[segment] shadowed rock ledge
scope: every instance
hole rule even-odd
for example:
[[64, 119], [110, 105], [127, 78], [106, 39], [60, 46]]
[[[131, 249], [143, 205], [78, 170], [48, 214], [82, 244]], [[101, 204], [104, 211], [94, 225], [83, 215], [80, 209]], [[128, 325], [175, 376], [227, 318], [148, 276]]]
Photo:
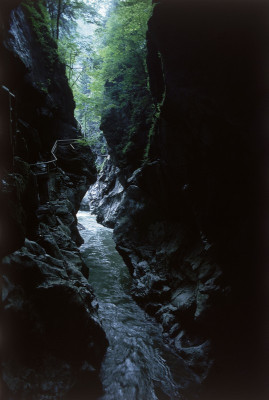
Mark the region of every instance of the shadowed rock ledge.
[[[249, 400], [266, 398], [265, 359], [265, 321], [264, 248], [264, 217], [266, 213], [263, 199], [268, 197], [260, 184], [267, 186], [263, 169], [265, 155], [263, 147], [267, 142], [265, 117], [268, 107], [266, 102], [268, 57], [268, 39], [267, 2], [259, 2], [163, 1], [157, 2], [149, 23], [148, 40], [148, 67], [151, 90], [155, 103], [160, 105], [160, 114], [151, 137], [147, 161], [130, 176], [126, 172], [122, 202], [118, 208], [114, 233], [117, 248], [128, 266], [133, 277], [133, 297], [162, 324], [165, 338], [189, 364], [200, 378], [200, 390], [196, 395], [204, 400]], [[107, 120], [103, 134], [110, 137], [113, 133]]]
[[[42, 174], [37, 173], [37, 169], [29, 164], [52, 160], [51, 148], [56, 139], [75, 139], [79, 134], [74, 117], [74, 100], [66, 79], [63, 65], [59, 62], [53, 41], [48, 40], [45, 47], [31, 19], [31, 12], [36, 12], [42, 25], [42, 14], [36, 2], [27, 2], [30, 8], [20, 6], [12, 10], [19, 2], [1, 3], [1, 83], [15, 95], [13, 121], [9, 119], [9, 92], [1, 89], [1, 204], [1, 256], [3, 260], [1, 265], [2, 285], [1, 330], [2, 374], [1, 397], [6, 400], [55, 399], [81, 400], [89, 397], [95, 399], [103, 393], [99, 377], [100, 366], [107, 346], [107, 341], [98, 316], [98, 305], [93, 292], [87, 280], [88, 271], [78, 250], [82, 240], [78, 232], [76, 215], [82, 199], [88, 188], [96, 179], [95, 161], [90, 149], [74, 143], [58, 146], [56, 154], [58, 159], [57, 166]], [[44, 41], [48, 39], [48, 32], [43, 28]]]

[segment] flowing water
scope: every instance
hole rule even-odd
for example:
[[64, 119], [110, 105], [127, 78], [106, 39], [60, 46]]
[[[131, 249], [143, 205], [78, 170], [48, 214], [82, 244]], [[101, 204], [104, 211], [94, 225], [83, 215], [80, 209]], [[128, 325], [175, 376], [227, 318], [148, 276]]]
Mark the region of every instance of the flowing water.
[[131, 279], [127, 268], [115, 248], [115, 244], [112, 237], [112, 230], [96, 223], [95, 216], [85, 211], [79, 211], [78, 220], [83, 227], [80, 232], [85, 242], [81, 247], [82, 256], [90, 269], [90, 276], [89, 280], [93, 288], [99, 303], [99, 314], [109, 342], [109, 346], [102, 365], [101, 377], [105, 393], [101, 400], [180, 400], [184, 398], [182, 392], [189, 381], [193, 379], [183, 362], [163, 343], [161, 327], [136, 304], [130, 295]]

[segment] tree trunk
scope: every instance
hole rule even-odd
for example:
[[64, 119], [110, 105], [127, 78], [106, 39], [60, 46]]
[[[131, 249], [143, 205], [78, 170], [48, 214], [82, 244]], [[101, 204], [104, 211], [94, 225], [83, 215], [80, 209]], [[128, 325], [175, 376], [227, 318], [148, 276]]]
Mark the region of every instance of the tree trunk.
[[58, 0], [58, 7], [57, 14], [56, 31], [56, 38], [58, 41], [59, 37], [59, 31], [60, 19], [62, 11], [62, 0]]

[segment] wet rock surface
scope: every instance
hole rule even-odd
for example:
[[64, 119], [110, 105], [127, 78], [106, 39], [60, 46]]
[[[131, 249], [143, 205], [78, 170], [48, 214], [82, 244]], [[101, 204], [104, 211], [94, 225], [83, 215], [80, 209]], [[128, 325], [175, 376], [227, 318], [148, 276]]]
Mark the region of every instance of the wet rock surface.
[[[167, 341], [176, 348], [179, 353], [200, 376], [202, 380], [207, 376], [212, 362], [210, 358], [210, 343], [207, 336], [212, 327], [203, 325], [211, 313], [215, 313], [215, 319], [218, 312], [212, 311], [212, 303], [217, 309], [217, 303], [222, 301], [230, 292], [230, 287], [223, 284], [221, 268], [214, 259], [211, 247], [208, 243], [204, 243], [199, 232], [187, 223], [183, 224], [171, 218], [168, 219], [166, 214], [152, 198], [137, 185], [131, 184], [126, 191], [119, 212], [114, 232], [117, 248], [130, 269], [133, 279], [133, 287], [132, 292], [135, 299], [141, 305], [162, 324]], [[135, 179], [137, 184], [139, 174], [138, 172]], [[139, 175], [143, 175], [143, 169]], [[132, 178], [128, 181], [132, 184]]]
[[[266, 22], [263, 17], [266, 6], [261, 2], [257, 8], [250, 6], [244, 8], [239, 3], [217, 6], [211, 3], [159, 1], [149, 22], [148, 41], [148, 65], [151, 89], [156, 102], [162, 102], [160, 116], [155, 126], [149, 153], [149, 160], [131, 176], [126, 176], [122, 200], [117, 213], [114, 235], [118, 250], [128, 266], [133, 278], [133, 296], [146, 311], [162, 323], [166, 339], [188, 363], [199, 376], [202, 382], [199, 394], [203, 400], [266, 399], [264, 374], [256, 373], [256, 364], [264, 371], [262, 308], [262, 296], [258, 288], [262, 283], [263, 269], [260, 254], [260, 219], [259, 202], [261, 175], [259, 155], [264, 134], [259, 106], [264, 104], [264, 92], [258, 84], [265, 75], [260, 65], [267, 65], [264, 56]], [[246, 51], [246, 44], [251, 42], [252, 53]], [[225, 22], [231, 18], [229, 26]]]
[[[57, 147], [57, 164], [40, 172], [32, 164], [52, 160], [51, 148], [56, 139], [76, 138], [79, 134], [74, 117], [74, 101], [64, 73], [64, 67], [55, 55], [55, 43], [48, 41], [44, 49], [29, 16], [29, 10], [22, 7], [14, 8], [18, 2], [10, 2], [8, 9], [1, 3], [5, 13], [1, 14], [1, 37], [0, 54], [3, 61], [3, 81], [8, 89], [16, 96], [16, 114], [12, 123], [9, 119], [9, 92], [5, 90], [0, 92], [1, 114], [1, 174], [0, 222], [1, 226], [1, 268], [2, 300], [1, 315], [2, 355], [1, 398], [6, 400], [63, 399], [67, 400], [97, 398], [103, 393], [99, 377], [100, 366], [107, 347], [107, 340], [99, 319], [97, 301], [87, 279], [89, 271], [82, 259], [78, 247], [83, 241], [78, 231], [76, 214], [81, 201], [89, 186], [96, 181], [96, 172], [93, 155], [90, 148], [67, 142]], [[33, 6], [38, 11], [38, 4], [33, 1]], [[46, 29], [39, 34], [46, 36]], [[10, 132], [13, 136], [10, 142]]]
[[[90, 180], [84, 175], [66, 174], [62, 169], [56, 169], [48, 181], [48, 201], [39, 205], [36, 211], [36, 231], [31, 239], [26, 238], [21, 248], [3, 259], [1, 270], [3, 278], [3, 309], [2, 314], [3, 330], [3, 366], [4, 398], [29, 399], [49, 396], [53, 399], [63, 398], [73, 391], [73, 398], [84, 398], [84, 391], [94, 396], [100, 395], [102, 390], [98, 374], [107, 344], [107, 340], [99, 321], [97, 301], [87, 280], [89, 271], [81, 257], [77, 245], [83, 242], [77, 230], [76, 214], [82, 197], [86, 191]], [[26, 177], [16, 174], [17, 178], [23, 182]], [[19, 218], [16, 224], [22, 223]], [[95, 179], [92, 175], [90, 183]], [[11, 173], [10, 180], [14, 179]], [[92, 167], [90, 163], [89, 174]]]
[[[100, 360], [104, 353], [105, 337], [98, 322], [96, 301], [87, 280], [83, 277], [73, 260], [62, 257], [62, 260], [49, 256], [42, 247], [35, 242], [26, 240], [25, 246], [3, 260], [4, 292], [3, 298], [4, 306], [3, 322], [4, 328], [4, 362], [3, 366], [4, 378], [9, 390], [16, 393], [19, 398], [24, 398], [26, 394], [35, 396], [48, 394], [57, 396], [57, 381], [62, 379], [60, 370], [69, 369], [69, 383], [61, 395], [73, 386], [74, 378], [73, 374], [78, 375], [84, 363], [88, 360], [89, 368], [89, 378], [93, 379], [90, 375], [95, 375], [94, 370], [100, 368]], [[55, 372], [51, 371], [42, 377], [42, 371], [46, 363], [49, 367], [49, 358], [57, 364], [58, 373], [54, 376]], [[31, 370], [41, 360], [40, 376], [37, 381]], [[42, 386], [51, 385], [50, 390], [42, 390]], [[77, 262], [81, 264], [81, 257], [77, 254]], [[29, 379], [25, 381], [24, 375], [29, 375]], [[18, 375], [18, 370], [23, 371], [23, 375]], [[49, 382], [45, 382], [50, 374]]]
[[103, 168], [99, 173], [96, 182], [92, 185], [82, 201], [81, 208], [83, 210], [89, 211], [97, 216], [97, 222], [112, 229], [115, 225], [120, 205], [123, 196], [124, 188], [121, 182], [122, 178], [119, 168], [115, 167], [108, 158], [104, 162]]
[[[94, 288], [99, 304], [99, 309], [105, 331], [109, 340], [109, 346], [100, 372], [105, 393], [101, 400], [114, 400], [157, 399], [162, 400], [166, 399], [175, 400], [185, 398], [185, 394], [191, 391], [195, 398], [196, 389], [199, 384], [199, 377], [189, 368], [187, 363], [169, 346], [164, 342], [162, 334], [162, 327], [140, 307], [138, 306], [130, 292], [132, 279], [126, 266], [120, 256], [115, 249], [115, 244], [112, 238], [112, 230], [98, 224], [95, 220], [95, 216], [91, 215], [86, 211], [79, 211], [78, 218], [84, 228], [81, 232], [84, 240], [81, 250], [87, 264], [91, 271], [89, 279]], [[91, 248], [94, 242], [94, 254]]]
[[[149, 24], [148, 39], [148, 66], [151, 90], [155, 103], [160, 105], [160, 115], [155, 123], [147, 161], [130, 176], [141, 163], [143, 151], [134, 151], [131, 158], [120, 172], [108, 164], [92, 192], [92, 205], [101, 222], [115, 228], [114, 235], [117, 246], [133, 277], [132, 293], [137, 302], [162, 324], [165, 337], [195, 374], [200, 389], [185, 394], [188, 400], [199, 397], [203, 400], [266, 400], [263, 383], [263, 339], [261, 335], [261, 317], [264, 305], [259, 290], [262, 272], [260, 254], [262, 242], [259, 223], [264, 214], [258, 197], [262, 195], [259, 156], [265, 135], [260, 109], [266, 110], [264, 99], [267, 89], [263, 84], [268, 46], [264, 18], [268, 13], [267, 8], [249, 6], [243, 9], [239, 3], [212, 7], [209, 2], [193, 7], [194, 2], [178, 2], [159, 0]], [[18, 128], [14, 150], [10, 144], [8, 133], [10, 127], [5, 117], [0, 120], [1, 128], [7, 135], [1, 138], [1, 217], [4, 235], [1, 252], [5, 257], [2, 267], [3, 283], [3, 360], [4, 398], [10, 400], [56, 399], [81, 400], [90, 393], [96, 399], [101, 393], [98, 371], [107, 343], [99, 321], [96, 300], [85, 278], [87, 270], [77, 249], [81, 239], [76, 227], [76, 210], [89, 185], [94, 183], [95, 175], [92, 156], [89, 151], [68, 147], [59, 149], [59, 166], [47, 177], [35, 177], [28, 164], [49, 159], [51, 147], [56, 139], [77, 137], [77, 127], [73, 117], [74, 103], [64, 75], [64, 67], [57, 61], [52, 65], [42, 50], [25, 12], [20, 8], [14, 10], [9, 21], [10, 5], [1, 15], [1, 60], [5, 60], [3, 81], [17, 96]], [[120, 141], [127, 122], [111, 111], [103, 121], [111, 151]], [[0, 92], [1, 108], [8, 114], [8, 98]], [[148, 123], [140, 131], [144, 148]], [[121, 164], [116, 150], [112, 159]], [[17, 157], [12, 161], [13, 149]]]

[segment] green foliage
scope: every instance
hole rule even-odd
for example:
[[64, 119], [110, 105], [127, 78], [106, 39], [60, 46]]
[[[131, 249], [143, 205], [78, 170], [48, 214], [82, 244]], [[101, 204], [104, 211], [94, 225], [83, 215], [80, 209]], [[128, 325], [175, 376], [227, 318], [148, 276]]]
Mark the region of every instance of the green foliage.
[[116, 151], [119, 163], [129, 163], [131, 158], [135, 158], [134, 151], [142, 160], [144, 148], [139, 156], [141, 149], [135, 144], [139, 142], [140, 147], [146, 146], [146, 138], [154, 112], [154, 108], [150, 92], [148, 88], [148, 77], [146, 65], [146, 37], [147, 23], [152, 11], [152, 5], [150, 0], [120, 0], [117, 4], [107, 21], [103, 35], [103, 45], [99, 52], [100, 60], [100, 68], [94, 71], [93, 80], [97, 88], [92, 96], [103, 117], [103, 127], [106, 131], [110, 120], [112, 126], [113, 122], [118, 126], [109, 128], [113, 131], [113, 147]]
[[92, 146], [98, 142], [100, 135], [100, 134], [98, 135], [97, 133], [97, 135], [89, 137], [82, 137], [76, 140], [77, 143], [83, 146]]
[[101, 173], [104, 168], [105, 165], [107, 160], [105, 157], [103, 161], [100, 165], [95, 166], [97, 167], [97, 172], [100, 173]]
[[[102, 125], [106, 131], [111, 130], [111, 140], [110, 147], [113, 148], [120, 165], [127, 164], [133, 158], [142, 158], [149, 153], [149, 142], [146, 137], [153, 135], [156, 113], [148, 86], [148, 77], [146, 65], [146, 37], [147, 23], [152, 11], [152, 0], [112, 0], [109, 14], [102, 26], [103, 18], [98, 11], [104, 6], [100, 0], [93, 0], [89, 3], [79, 0], [24, 0], [24, 6], [32, 22], [33, 28], [50, 64], [49, 69], [53, 66], [55, 59], [59, 56], [61, 61], [66, 65], [66, 73], [75, 98], [76, 106], [75, 114], [85, 137], [80, 143], [94, 147], [98, 154], [107, 153], [106, 144], [99, 128], [102, 117]], [[91, 34], [81, 32], [77, 23], [77, 19], [88, 23], [95, 24]], [[41, 81], [39, 85], [41, 91], [46, 92], [46, 86]], [[58, 39], [56, 46], [54, 38]]]
[[76, 28], [78, 19], [83, 18], [86, 22], [93, 23], [100, 23], [99, 16], [96, 10], [98, 4], [98, 0], [91, 0], [91, 4], [87, 4], [84, 0], [45, 0], [46, 7], [50, 16], [50, 27], [53, 37], [58, 40], [68, 36], [73, 33]]
[[[55, 62], [60, 60], [66, 67], [66, 74], [77, 105], [75, 113], [79, 123], [83, 129], [84, 134], [89, 136], [87, 140], [83, 139], [83, 145], [97, 146], [98, 150], [106, 152], [106, 147], [103, 138], [100, 137], [100, 115], [96, 111], [96, 107], [90, 96], [91, 89], [90, 88], [92, 70], [97, 66], [97, 58], [93, 52], [94, 40], [93, 34], [88, 36], [87, 29], [89, 23], [99, 26], [102, 19], [98, 13], [98, 4], [102, 2], [99, 0], [93, 0], [88, 4], [82, 0], [24, 0], [22, 6], [26, 16], [30, 21], [36, 41], [39, 43], [39, 49], [43, 53], [42, 58], [45, 64], [46, 78], [42, 81], [36, 81], [35, 86], [42, 94], [48, 94], [52, 74], [54, 70]], [[81, 33], [78, 28], [78, 20], [85, 25], [86, 34]], [[57, 37], [57, 18], [59, 15], [59, 40], [56, 41]]]
[[[98, 4], [102, 2], [99, 0], [92, 0], [90, 4], [80, 0], [46, 0], [47, 7], [51, 20], [51, 31], [55, 38], [57, 37], [57, 30], [56, 23], [57, 17], [60, 13], [59, 28], [58, 52], [60, 59], [66, 66], [66, 74], [75, 99], [76, 105], [75, 115], [80, 125], [84, 135], [91, 137], [95, 146], [95, 135], [99, 134], [100, 116], [96, 111], [96, 107], [90, 96], [92, 89], [90, 89], [92, 69], [96, 67], [96, 62], [94, 50], [94, 45], [95, 41], [94, 32], [100, 24], [102, 19], [98, 11]], [[93, 28], [88, 28], [90, 23]]]
[[57, 53], [57, 48], [56, 44], [51, 35], [49, 29], [49, 24], [50, 22], [48, 13], [42, 1], [42, 0], [37, 1], [33, 0], [24, 0], [21, 5], [24, 10], [26, 15], [29, 19], [31, 23], [36, 39], [39, 43], [43, 53], [44, 53], [44, 60], [48, 69], [50, 72], [53, 70], [53, 66], [58, 56]]
[[118, 107], [120, 103], [126, 102], [143, 88], [147, 88], [146, 55], [146, 36], [147, 22], [151, 13], [152, 9], [150, 0], [130, 1], [121, 0], [108, 20], [105, 29], [104, 40], [105, 46], [99, 51], [103, 61], [101, 73], [103, 81], [106, 82], [105, 103], [105, 108]]

